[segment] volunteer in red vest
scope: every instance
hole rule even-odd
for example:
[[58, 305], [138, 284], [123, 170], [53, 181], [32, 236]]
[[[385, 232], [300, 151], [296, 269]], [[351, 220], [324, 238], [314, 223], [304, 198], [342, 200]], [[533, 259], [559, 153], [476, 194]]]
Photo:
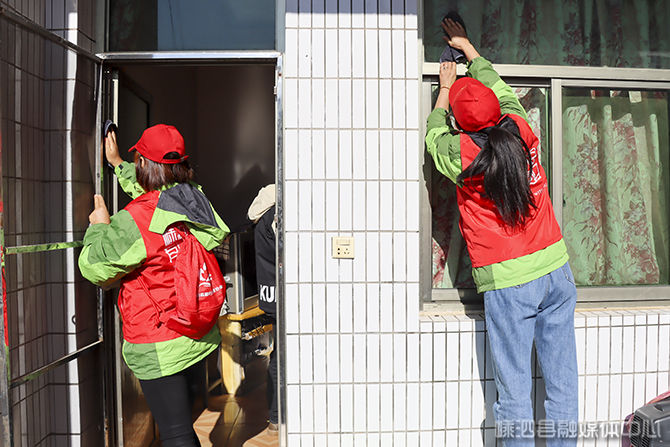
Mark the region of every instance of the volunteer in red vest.
[[158, 426], [163, 447], [182, 447], [201, 446], [192, 426], [191, 412], [192, 400], [190, 385], [198, 374], [206, 356], [216, 349], [221, 341], [216, 324], [200, 338], [192, 338], [168, 327], [164, 320], [175, 300], [175, 274], [171, 263], [177, 258], [185, 232], [190, 232], [208, 251], [220, 244], [229, 231], [198, 185], [193, 182], [193, 172], [188, 163], [183, 138], [175, 127], [159, 124], [145, 130], [139, 141], [129, 151], [135, 151], [135, 164], [124, 162], [119, 155], [115, 132], [111, 132], [105, 139], [105, 150], [108, 162], [113, 166], [121, 186], [134, 200], [111, 218], [102, 197], [95, 195], [95, 210], [89, 215], [90, 225], [84, 237], [84, 246], [79, 258], [79, 266], [83, 276], [95, 284], [107, 288], [120, 282], [118, 305], [123, 325], [123, 358], [139, 380], [150, 409]]
[[[565, 244], [555, 217], [548, 192], [547, 179], [538, 154], [539, 141], [527, 123], [527, 115], [511, 88], [500, 78], [489, 61], [479, 55], [458, 23], [446, 19], [444, 25], [449, 45], [465, 52], [468, 62], [467, 76], [456, 80], [456, 64], [448, 61], [440, 65], [440, 88], [435, 107], [427, 121], [426, 143], [437, 170], [457, 184], [457, 198], [460, 214], [459, 226], [466, 243], [472, 264], [472, 272], [478, 291], [484, 293], [485, 318], [499, 400], [493, 406], [497, 432], [505, 447], [534, 445], [534, 435], [545, 437], [548, 447], [576, 445], [578, 410], [578, 385], [574, 323], [576, 290]], [[546, 389], [545, 420], [533, 424], [531, 355], [534, 342]], [[457, 126], [451, 126], [449, 107]]]

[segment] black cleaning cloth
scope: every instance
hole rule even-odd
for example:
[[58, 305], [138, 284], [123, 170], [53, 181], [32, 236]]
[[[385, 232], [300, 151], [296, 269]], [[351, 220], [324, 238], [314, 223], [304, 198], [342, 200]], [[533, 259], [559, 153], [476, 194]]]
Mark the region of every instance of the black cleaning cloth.
[[[440, 63], [445, 62], [467, 63], [467, 59], [464, 53], [460, 50], [447, 45], [441, 55], [439, 61]], [[454, 11], [451, 11], [443, 17], [442, 21], [446, 21], [446, 19], [450, 19], [460, 24], [466, 31], [466, 28], [463, 20], [458, 13]]]

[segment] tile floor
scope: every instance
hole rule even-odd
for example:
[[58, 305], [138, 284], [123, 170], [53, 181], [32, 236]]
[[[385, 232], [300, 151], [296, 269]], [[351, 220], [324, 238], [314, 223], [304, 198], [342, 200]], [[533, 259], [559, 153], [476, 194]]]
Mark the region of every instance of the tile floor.
[[202, 447], [241, 447], [244, 442], [263, 430], [267, 425], [266, 387], [262, 385], [242, 396], [227, 395], [215, 396], [210, 396], [208, 406], [195, 422], [194, 427], [201, 443]]

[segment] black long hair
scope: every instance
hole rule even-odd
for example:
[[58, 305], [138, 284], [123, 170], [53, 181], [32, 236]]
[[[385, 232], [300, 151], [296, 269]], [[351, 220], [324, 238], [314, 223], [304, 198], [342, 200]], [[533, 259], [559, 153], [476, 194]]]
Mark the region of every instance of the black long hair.
[[532, 172], [532, 157], [529, 149], [524, 141], [503, 126], [498, 125], [485, 130], [488, 138], [482, 149], [470, 165], [456, 179], [461, 186], [466, 179], [482, 174], [484, 175], [484, 187], [486, 194], [494, 203], [505, 224], [514, 228], [518, 226], [523, 227], [531, 212], [531, 208], [537, 208], [530, 187], [530, 176]]

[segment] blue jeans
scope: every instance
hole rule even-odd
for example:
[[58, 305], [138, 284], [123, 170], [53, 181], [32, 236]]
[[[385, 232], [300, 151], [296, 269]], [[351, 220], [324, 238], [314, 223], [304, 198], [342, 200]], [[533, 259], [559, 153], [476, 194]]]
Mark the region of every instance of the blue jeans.
[[[502, 289], [485, 292], [485, 315], [495, 380], [498, 392], [498, 400], [493, 407], [498, 433], [505, 447], [534, 446], [533, 430], [538, 437], [546, 438], [548, 447], [576, 446], [578, 411], [578, 379], [574, 323], [574, 313], [576, 301], [576, 290], [573, 276], [568, 263], [552, 272], [528, 283]], [[545, 408], [546, 418], [542, 425], [533, 426], [531, 356], [533, 340], [544, 379], [546, 390]]]

